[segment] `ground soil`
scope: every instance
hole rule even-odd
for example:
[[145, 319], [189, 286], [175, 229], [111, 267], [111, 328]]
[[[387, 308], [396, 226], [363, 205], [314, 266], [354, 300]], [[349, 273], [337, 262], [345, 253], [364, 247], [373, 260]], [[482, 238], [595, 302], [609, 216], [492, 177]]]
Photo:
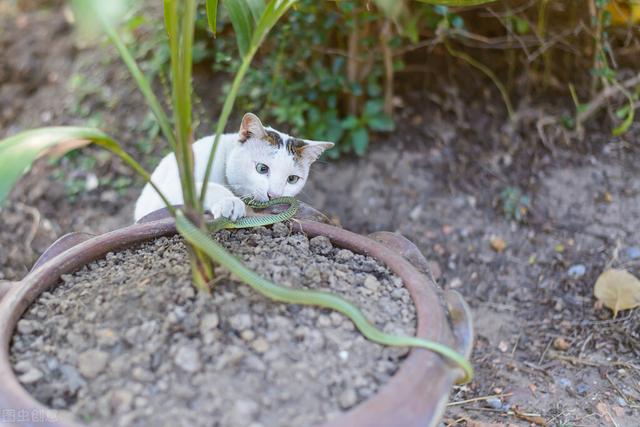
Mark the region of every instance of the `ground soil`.
[[[64, 283], [38, 300], [20, 321], [12, 347], [12, 362], [26, 388], [45, 405], [73, 413], [77, 418], [95, 426], [110, 425], [212, 425], [212, 420], [227, 427], [319, 425], [371, 396], [395, 373], [408, 348], [389, 348], [367, 341], [344, 316], [327, 310], [271, 302], [240, 282], [230, 279], [228, 272], [218, 268], [213, 297], [195, 291], [191, 282], [186, 248], [179, 237], [158, 239], [139, 248], [108, 254], [105, 260], [94, 262], [75, 274], [63, 277]], [[217, 239], [253, 270], [283, 286], [310, 288], [340, 294], [360, 307], [378, 327], [390, 333], [408, 335], [415, 334], [415, 310], [401, 280], [371, 258], [333, 247], [327, 237], [308, 238], [291, 232], [284, 223], [274, 227], [218, 233]]]
[[[477, 421], [527, 426], [532, 422], [557, 426], [636, 426], [640, 410], [640, 315], [635, 311], [622, 312], [616, 319], [593, 297], [593, 286], [599, 274], [607, 267], [624, 268], [639, 276], [640, 216], [640, 177], [637, 173], [639, 125], [635, 123], [625, 137], [611, 138], [609, 122], [603, 114], [589, 122], [584, 139], [542, 138], [535, 125], [537, 119], [571, 113], [548, 100], [536, 105], [524, 97], [519, 103], [520, 120], [517, 127], [507, 122], [499, 98], [488, 89], [471, 92], [459, 89], [455, 81], [440, 81], [438, 91], [414, 90], [398, 96], [403, 106], [397, 108], [397, 132], [377, 137], [367, 157], [316, 164], [302, 197], [347, 228], [364, 234], [379, 230], [399, 231], [412, 239], [441, 270], [437, 278], [442, 287], [458, 289], [470, 303], [475, 317], [477, 338], [473, 358], [477, 376], [471, 384], [454, 389], [445, 419], [449, 425], [477, 425]], [[7, 119], [0, 119], [0, 132], [4, 135], [41, 123], [47, 118], [56, 123], [72, 123], [73, 92], [63, 77], [76, 70], [110, 91], [113, 102], [110, 110], [96, 102], [97, 95], [89, 95], [85, 103], [103, 113], [102, 119], [111, 133], [119, 135], [131, 150], [142, 133], [133, 117], [143, 117], [140, 101], [115, 60], [97, 66], [98, 50], [76, 50], [59, 12], [18, 12], [3, 20], [0, 55], [3, 72], [0, 79], [0, 104], [4, 108], [20, 108]], [[65, 232], [79, 230], [100, 232], [130, 223], [132, 204], [142, 183], [133, 179], [132, 187], [117, 191], [106, 185], [78, 193], [72, 201], [64, 192], [65, 176], [89, 176], [73, 162], [62, 161], [63, 178], [52, 179], [54, 167], [42, 161], [17, 187], [8, 206], [0, 212], [0, 276], [19, 280], [46, 245]], [[512, 210], [504, 210], [504, 190], [519, 191], [530, 199], [522, 220], [511, 219]], [[105, 158], [94, 173], [132, 177], [119, 163]], [[66, 60], [39, 52], [48, 52], [52, 39]], [[146, 164], [153, 164], [157, 149], [150, 154], [133, 153]], [[37, 61], [38, 67], [24, 68], [20, 60]], [[58, 72], [59, 79], [32, 80]], [[22, 55], [4, 53], [16, 45]], [[549, 135], [562, 135], [562, 129], [550, 128]], [[207, 88], [207, 79], [199, 80], [199, 87]], [[63, 26], [52, 38], [57, 24]]]

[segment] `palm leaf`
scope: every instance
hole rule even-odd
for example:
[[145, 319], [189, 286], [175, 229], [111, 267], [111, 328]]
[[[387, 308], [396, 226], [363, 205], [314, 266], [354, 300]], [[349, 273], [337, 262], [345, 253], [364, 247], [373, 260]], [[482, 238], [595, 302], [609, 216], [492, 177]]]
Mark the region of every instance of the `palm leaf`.
[[[59, 156], [71, 150], [93, 143], [110, 151], [122, 159], [149, 183], [150, 176], [146, 170], [122, 149], [118, 142], [99, 129], [82, 127], [45, 127], [20, 133], [0, 141], [0, 204], [4, 201], [19, 178], [26, 172], [37, 158], [48, 155]], [[168, 200], [156, 189], [165, 204], [169, 205]]]
[[236, 38], [239, 51], [242, 57], [246, 56], [250, 48], [252, 37], [254, 24], [252, 12], [248, 1], [244, 0], [225, 0], [223, 3], [227, 11], [236, 35]]
[[217, 32], [217, 20], [218, 0], [206, 0], [206, 11], [208, 23], [210, 29], [215, 37]]

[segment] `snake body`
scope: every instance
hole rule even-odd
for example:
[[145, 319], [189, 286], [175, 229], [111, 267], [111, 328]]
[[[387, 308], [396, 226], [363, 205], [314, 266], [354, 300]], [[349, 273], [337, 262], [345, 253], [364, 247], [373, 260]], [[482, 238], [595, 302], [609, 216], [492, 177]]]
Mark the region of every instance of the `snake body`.
[[[437, 353], [453, 362], [461, 368], [464, 374], [460, 382], [469, 382], [473, 377], [473, 368], [466, 358], [451, 348], [440, 343], [410, 336], [391, 335], [381, 331], [371, 324], [360, 310], [354, 305], [342, 298], [327, 292], [283, 287], [265, 279], [249, 269], [214, 240], [190, 222], [182, 212], [178, 211], [176, 217], [176, 226], [181, 235], [189, 242], [203, 251], [210, 257], [257, 291], [271, 299], [285, 303], [309, 305], [332, 309], [346, 315], [367, 339], [383, 345], [392, 346], [423, 348]], [[224, 228], [249, 228], [269, 225], [294, 218], [300, 203], [294, 198], [283, 197], [263, 202], [245, 200], [246, 204], [252, 208], [261, 209], [276, 205], [288, 204], [289, 208], [282, 213], [262, 216], [243, 217], [235, 221], [224, 218], [218, 218], [208, 224], [208, 231], [214, 232]]]
[[265, 201], [258, 201], [246, 198], [243, 200], [247, 206], [256, 209], [264, 209], [272, 206], [281, 205], [288, 205], [289, 207], [284, 211], [280, 213], [260, 216], [246, 216], [233, 221], [224, 217], [217, 218], [206, 226], [211, 233], [226, 228], [252, 228], [270, 225], [280, 222], [286, 221], [294, 217], [299, 207], [299, 201], [292, 197], [281, 197]]

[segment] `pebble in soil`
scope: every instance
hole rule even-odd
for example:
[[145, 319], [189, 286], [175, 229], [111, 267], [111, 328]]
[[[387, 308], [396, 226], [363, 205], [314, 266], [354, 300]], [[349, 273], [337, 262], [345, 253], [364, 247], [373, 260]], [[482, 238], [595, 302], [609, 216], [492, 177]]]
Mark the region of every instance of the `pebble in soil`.
[[[334, 417], [372, 396], [395, 372], [408, 349], [385, 347], [366, 341], [343, 315], [323, 309], [270, 302], [217, 267], [218, 281], [211, 296], [198, 294], [191, 285], [186, 249], [179, 237], [161, 238], [134, 249], [108, 254], [106, 258], [92, 263], [75, 274], [64, 276], [62, 285], [38, 298], [19, 323], [11, 348], [11, 359], [22, 383], [40, 402], [56, 409], [65, 410], [91, 425], [182, 425], [261, 426], [278, 425], [313, 426]], [[401, 280], [374, 259], [333, 247], [327, 238], [292, 234], [284, 224], [278, 224], [272, 228], [218, 232], [217, 239], [256, 272], [284, 286], [324, 289], [351, 299], [380, 328], [388, 332], [412, 335], [415, 331], [415, 310]]]

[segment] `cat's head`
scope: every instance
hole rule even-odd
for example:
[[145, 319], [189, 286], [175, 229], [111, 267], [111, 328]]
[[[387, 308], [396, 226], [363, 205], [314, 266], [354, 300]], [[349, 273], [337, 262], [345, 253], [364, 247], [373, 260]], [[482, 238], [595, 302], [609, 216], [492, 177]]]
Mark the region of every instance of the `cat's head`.
[[268, 127], [264, 127], [258, 117], [250, 112], [244, 115], [238, 136], [238, 140], [232, 147], [227, 159], [226, 172], [227, 183], [236, 195], [252, 197], [261, 201], [266, 201], [272, 198], [297, 195], [305, 185], [311, 164], [316, 161], [325, 150], [331, 148], [334, 144], [330, 142], [305, 140], [293, 137]]

